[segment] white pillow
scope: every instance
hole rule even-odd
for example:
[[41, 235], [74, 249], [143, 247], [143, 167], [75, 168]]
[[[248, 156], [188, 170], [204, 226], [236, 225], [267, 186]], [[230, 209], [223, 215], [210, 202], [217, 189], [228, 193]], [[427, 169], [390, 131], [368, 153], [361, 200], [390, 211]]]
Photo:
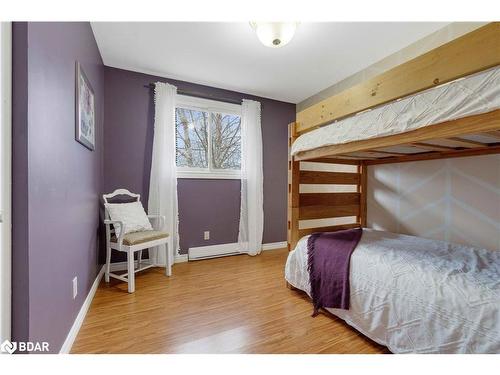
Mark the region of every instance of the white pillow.
[[[123, 222], [124, 228], [124, 234], [146, 230], [153, 230], [150, 222], [141, 203], [139, 202], [132, 202], [130, 203], [118, 203], [114, 204], [108, 203], [104, 205], [108, 211], [111, 220]], [[118, 238], [120, 235], [121, 229], [120, 225], [114, 225], [115, 229], [115, 233]]]

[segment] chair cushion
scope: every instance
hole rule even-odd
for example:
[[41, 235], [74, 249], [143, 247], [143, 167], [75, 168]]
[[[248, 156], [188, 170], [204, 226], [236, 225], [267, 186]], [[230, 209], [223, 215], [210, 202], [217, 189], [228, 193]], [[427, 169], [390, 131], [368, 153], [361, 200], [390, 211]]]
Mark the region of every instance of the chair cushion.
[[[135, 245], [152, 241], [168, 237], [170, 235], [167, 232], [151, 230], [147, 230], [149, 231], [144, 231], [128, 233], [124, 235], [123, 240], [123, 244], [129, 246]], [[112, 236], [111, 239], [112, 242], [117, 242], [117, 238], [114, 236]]]
[[110, 216], [111, 220], [123, 222], [124, 228], [118, 225], [114, 225], [116, 235], [119, 236], [121, 230], [124, 230], [124, 234], [148, 230], [154, 230], [145, 212], [141, 202], [137, 201], [138, 202], [122, 203], [106, 203], [105, 207]]

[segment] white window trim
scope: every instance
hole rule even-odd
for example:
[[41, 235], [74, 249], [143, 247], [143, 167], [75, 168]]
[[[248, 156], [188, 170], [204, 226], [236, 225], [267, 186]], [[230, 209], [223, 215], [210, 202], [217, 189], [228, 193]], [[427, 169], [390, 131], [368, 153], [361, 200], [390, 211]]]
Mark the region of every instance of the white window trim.
[[177, 95], [176, 100], [176, 106], [181, 106], [185, 108], [199, 109], [207, 111], [220, 112], [228, 114], [233, 114], [241, 116], [241, 105], [239, 104], [230, 103], [218, 101], [202, 98], [194, 97], [183, 95]]
[[[190, 109], [207, 111], [208, 112], [216, 112], [241, 116], [241, 105], [237, 104], [223, 102], [201, 98], [193, 97], [182, 95], [177, 95], [176, 102], [176, 107], [180, 107]], [[209, 156], [209, 167], [205, 169], [200, 168], [200, 169], [185, 167], [177, 167], [176, 177], [182, 179], [241, 179], [241, 170], [215, 170], [210, 168], [210, 154]]]
[[178, 167], [176, 177], [182, 179], [237, 179], [241, 179], [241, 173], [239, 170], [231, 171], [223, 171], [219, 172], [217, 171], [199, 170], [201, 171], [195, 170], [183, 170]]

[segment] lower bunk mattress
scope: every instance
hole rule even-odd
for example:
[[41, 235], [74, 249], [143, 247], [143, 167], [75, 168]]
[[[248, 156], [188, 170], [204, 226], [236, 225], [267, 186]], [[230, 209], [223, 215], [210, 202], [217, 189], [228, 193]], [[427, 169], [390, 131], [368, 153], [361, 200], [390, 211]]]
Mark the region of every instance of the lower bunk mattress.
[[[349, 274], [350, 292], [350, 310], [327, 309], [372, 340], [387, 347], [394, 353], [500, 353], [500, 252], [496, 252], [439, 241], [369, 229], [363, 229], [362, 237], [351, 257]], [[307, 263], [307, 236], [301, 239], [294, 250], [289, 253], [285, 269], [285, 278], [293, 286], [311, 295]]]

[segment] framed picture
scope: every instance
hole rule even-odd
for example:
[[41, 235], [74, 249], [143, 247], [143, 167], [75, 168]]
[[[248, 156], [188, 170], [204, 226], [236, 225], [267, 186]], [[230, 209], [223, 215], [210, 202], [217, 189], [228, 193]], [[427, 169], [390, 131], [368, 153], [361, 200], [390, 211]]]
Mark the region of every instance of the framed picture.
[[76, 111], [75, 122], [75, 136], [76, 140], [91, 150], [94, 150], [95, 146], [95, 102], [93, 89], [80, 64], [76, 61], [76, 84], [75, 107]]

